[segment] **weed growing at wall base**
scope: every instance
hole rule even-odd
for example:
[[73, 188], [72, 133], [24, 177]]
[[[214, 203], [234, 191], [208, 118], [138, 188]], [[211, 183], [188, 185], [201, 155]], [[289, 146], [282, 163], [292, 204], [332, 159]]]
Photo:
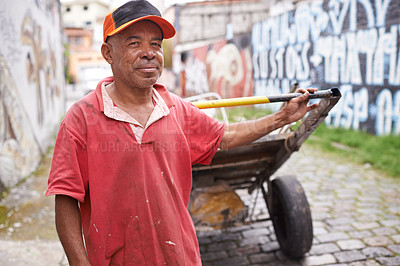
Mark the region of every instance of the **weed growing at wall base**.
[[389, 135], [387, 136], [376, 136], [360, 131], [348, 130], [341, 128], [328, 128], [325, 124], [321, 124], [313, 133], [306, 142], [308, 144], [325, 152], [332, 153], [346, 159], [358, 163], [371, 165], [372, 168], [380, 170], [394, 177], [400, 178], [400, 157], [398, 153], [400, 149], [400, 136]]

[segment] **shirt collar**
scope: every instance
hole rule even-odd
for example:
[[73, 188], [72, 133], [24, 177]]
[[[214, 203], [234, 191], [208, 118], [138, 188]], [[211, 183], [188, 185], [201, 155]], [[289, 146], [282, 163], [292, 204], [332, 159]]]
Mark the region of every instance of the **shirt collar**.
[[103, 108], [103, 113], [108, 117], [117, 120], [125, 122], [146, 128], [164, 116], [168, 116], [170, 112], [168, 107], [163, 99], [157, 90], [153, 88], [152, 99], [154, 103], [154, 109], [148, 120], [146, 125], [142, 125], [135, 119], [124, 111], [116, 106], [107, 91], [107, 87], [111, 87], [115, 86], [115, 82], [103, 82], [101, 86], [101, 93]]
[[[158, 93], [161, 99], [162, 98], [163, 99], [167, 107], [167, 108], [171, 108], [175, 105], [169, 92], [166, 88], [166, 87], [160, 84], [154, 84], [153, 87]], [[114, 78], [115, 77], [112, 76], [105, 78], [98, 83], [96, 89], [96, 95], [99, 102], [100, 108], [101, 111], [104, 112], [104, 105], [102, 93], [102, 87], [103, 83], [105, 83], [104, 85], [110, 84], [110, 83], [114, 82]]]

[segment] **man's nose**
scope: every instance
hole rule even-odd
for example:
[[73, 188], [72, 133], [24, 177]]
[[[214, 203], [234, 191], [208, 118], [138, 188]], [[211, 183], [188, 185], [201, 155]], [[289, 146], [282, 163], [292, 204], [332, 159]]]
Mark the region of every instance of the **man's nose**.
[[149, 60], [153, 59], [155, 57], [155, 53], [151, 45], [143, 45], [142, 50], [141, 57], [144, 58], [148, 59]]

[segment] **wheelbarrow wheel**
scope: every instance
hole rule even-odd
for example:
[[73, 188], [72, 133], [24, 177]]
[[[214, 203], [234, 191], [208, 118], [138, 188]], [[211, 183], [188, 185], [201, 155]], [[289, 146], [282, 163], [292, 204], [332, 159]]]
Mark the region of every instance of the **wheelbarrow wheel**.
[[313, 230], [311, 213], [307, 199], [303, 189], [299, 181], [294, 176], [283, 176], [272, 180], [270, 190], [268, 194], [272, 197], [269, 202], [273, 205], [268, 207], [275, 232], [275, 233], [280, 246], [283, 253], [287, 256], [295, 259], [303, 257], [311, 248], [313, 239]]

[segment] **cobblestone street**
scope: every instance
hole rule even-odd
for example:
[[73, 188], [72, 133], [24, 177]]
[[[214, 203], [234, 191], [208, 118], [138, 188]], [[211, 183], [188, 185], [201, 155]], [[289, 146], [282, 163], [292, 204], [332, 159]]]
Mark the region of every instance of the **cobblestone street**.
[[[255, 222], [222, 230], [212, 230], [199, 228], [198, 235], [204, 265], [330, 265], [400, 265], [400, 179], [390, 178], [371, 170], [366, 166], [358, 166], [315, 152], [308, 145], [303, 145], [302, 149], [291, 157], [279, 170], [276, 175], [295, 175], [302, 184], [306, 192], [312, 211], [314, 231], [314, 242], [311, 250], [302, 260], [291, 260], [284, 256], [280, 250], [270, 221]], [[1, 215], [0, 222], [0, 265], [10, 266], [31, 265], [68, 265], [55, 231], [53, 210], [54, 198], [43, 198], [46, 187], [50, 154], [43, 161], [36, 174], [18, 187], [11, 190], [8, 196], [1, 201], [0, 208]], [[262, 194], [256, 191], [251, 195], [238, 191], [256, 219], [262, 220], [268, 217]]]
[[[299, 152], [293, 154], [291, 158], [279, 169], [275, 176], [294, 175], [301, 183], [306, 192], [312, 213], [314, 230], [314, 242], [311, 250], [304, 259], [293, 261], [283, 255], [279, 248], [271, 221], [260, 222], [225, 230], [203, 231], [198, 233], [202, 257], [204, 265], [354, 265], [400, 265], [400, 180], [386, 177], [363, 166], [357, 166], [319, 154], [305, 145]], [[242, 198], [253, 211], [257, 219], [267, 218], [267, 209], [261, 193], [254, 193], [246, 198], [244, 193]]]

